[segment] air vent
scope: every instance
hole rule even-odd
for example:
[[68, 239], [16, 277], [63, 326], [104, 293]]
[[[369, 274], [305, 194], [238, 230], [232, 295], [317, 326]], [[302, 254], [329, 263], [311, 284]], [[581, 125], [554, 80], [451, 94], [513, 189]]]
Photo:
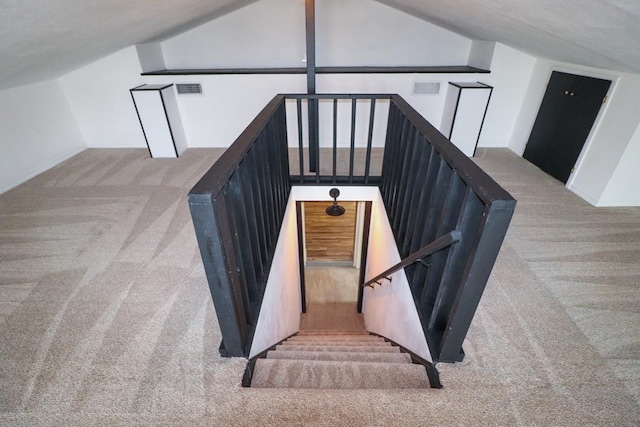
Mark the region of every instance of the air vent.
[[202, 89], [201, 84], [197, 83], [179, 83], [177, 84], [176, 85], [177, 93], [180, 95], [185, 95], [202, 94]]
[[440, 89], [440, 82], [414, 82], [413, 94], [426, 95], [434, 95], [439, 93]]

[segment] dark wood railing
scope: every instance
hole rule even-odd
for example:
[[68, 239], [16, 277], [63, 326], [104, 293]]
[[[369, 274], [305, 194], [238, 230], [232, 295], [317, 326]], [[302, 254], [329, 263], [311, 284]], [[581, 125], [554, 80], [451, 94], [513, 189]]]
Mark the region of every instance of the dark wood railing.
[[263, 110], [189, 193], [189, 204], [204, 267], [215, 307], [222, 336], [220, 351], [223, 356], [248, 356], [280, 229], [291, 189], [286, 138], [284, 96], [276, 96]]
[[[422, 263], [410, 263], [405, 270], [434, 361], [461, 361], [463, 342], [494, 263], [515, 207], [515, 200], [402, 99], [396, 95], [324, 95], [277, 95], [262, 111], [189, 193], [189, 203], [203, 262], [222, 334], [221, 354], [228, 356], [248, 356], [255, 326], [292, 184], [375, 185], [380, 189], [401, 258], [405, 258], [449, 233], [455, 234], [458, 242], [421, 257]], [[331, 136], [330, 143], [320, 143], [314, 125], [305, 138], [303, 104], [311, 101], [321, 109], [329, 103], [332, 121], [317, 123]], [[346, 143], [337, 133], [338, 103], [350, 103], [350, 125]], [[357, 107], [364, 104], [368, 112], [365, 142], [356, 142]], [[374, 147], [372, 135], [382, 128], [384, 148]], [[383, 106], [390, 111], [381, 124], [377, 119]], [[287, 123], [287, 108], [293, 108], [295, 123]], [[374, 165], [372, 153], [379, 152], [379, 165]], [[287, 141], [292, 134], [297, 136], [290, 148]]]
[[401, 258], [405, 258], [426, 244], [454, 230], [460, 231], [460, 242], [430, 256], [427, 263], [414, 263], [405, 269], [434, 361], [449, 362], [463, 360], [462, 345], [491, 272], [515, 208], [516, 202], [510, 195], [400, 97], [392, 96], [380, 189]]
[[[295, 101], [294, 111], [296, 118], [295, 129], [297, 143], [295, 147], [299, 152], [295, 164], [296, 170], [292, 172], [292, 183], [301, 184], [379, 185], [380, 181], [380, 168], [373, 172], [372, 156], [374, 139], [374, 129], [386, 130], [386, 121], [376, 120], [376, 107], [383, 103], [387, 109], [392, 95], [384, 94], [287, 94], [285, 99]], [[339, 110], [340, 108], [340, 119], [348, 115], [349, 124], [347, 136], [338, 133]], [[313, 114], [325, 105], [330, 120], [319, 121]], [[363, 141], [356, 141], [356, 129], [361, 127], [367, 130]], [[319, 140], [318, 126], [327, 133], [322, 144]], [[358, 119], [359, 109], [364, 109], [364, 118]], [[307, 105], [306, 118], [302, 105]], [[303, 121], [308, 121], [309, 125], [305, 128]], [[327, 151], [327, 155], [322, 155], [321, 150]], [[345, 160], [338, 158], [346, 155]]]

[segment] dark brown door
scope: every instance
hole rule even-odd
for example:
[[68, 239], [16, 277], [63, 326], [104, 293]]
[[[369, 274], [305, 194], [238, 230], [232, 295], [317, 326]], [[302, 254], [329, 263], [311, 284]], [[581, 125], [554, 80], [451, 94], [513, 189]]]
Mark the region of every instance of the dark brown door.
[[523, 157], [539, 167], [545, 172], [566, 184], [607, 94], [611, 81], [553, 71], [525, 150]]

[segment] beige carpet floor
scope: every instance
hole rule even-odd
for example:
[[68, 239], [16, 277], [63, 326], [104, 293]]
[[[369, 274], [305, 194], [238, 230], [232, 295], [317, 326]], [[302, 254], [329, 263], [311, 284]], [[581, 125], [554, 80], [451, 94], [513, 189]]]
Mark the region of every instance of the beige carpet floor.
[[219, 154], [219, 150], [193, 149], [176, 160], [149, 159], [145, 149], [102, 150], [90, 149], [0, 197], [0, 425], [253, 425], [384, 426], [428, 425], [571, 426], [598, 425], [632, 426], [640, 423], [640, 209], [595, 209], [526, 162], [506, 150], [480, 150], [477, 161], [520, 200], [515, 218], [467, 338], [465, 362], [438, 366], [444, 386], [442, 390], [270, 390], [241, 388], [244, 360], [220, 358], [217, 352], [220, 336], [188, 213], [186, 193]]
[[365, 329], [363, 315], [357, 313], [357, 303], [359, 270], [352, 267], [325, 265], [314, 265], [305, 267], [305, 281], [307, 312], [301, 315], [300, 330], [356, 330]]

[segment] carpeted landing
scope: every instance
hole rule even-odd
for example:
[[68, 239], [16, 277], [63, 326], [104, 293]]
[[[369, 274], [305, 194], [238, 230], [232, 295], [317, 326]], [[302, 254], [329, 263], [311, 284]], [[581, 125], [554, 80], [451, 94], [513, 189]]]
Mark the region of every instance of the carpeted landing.
[[251, 386], [259, 388], [336, 389], [410, 389], [429, 388], [429, 382], [424, 366], [412, 363], [410, 356], [382, 338], [360, 330], [352, 331], [313, 330], [301, 332], [285, 341], [267, 353], [266, 358], [257, 359]]

